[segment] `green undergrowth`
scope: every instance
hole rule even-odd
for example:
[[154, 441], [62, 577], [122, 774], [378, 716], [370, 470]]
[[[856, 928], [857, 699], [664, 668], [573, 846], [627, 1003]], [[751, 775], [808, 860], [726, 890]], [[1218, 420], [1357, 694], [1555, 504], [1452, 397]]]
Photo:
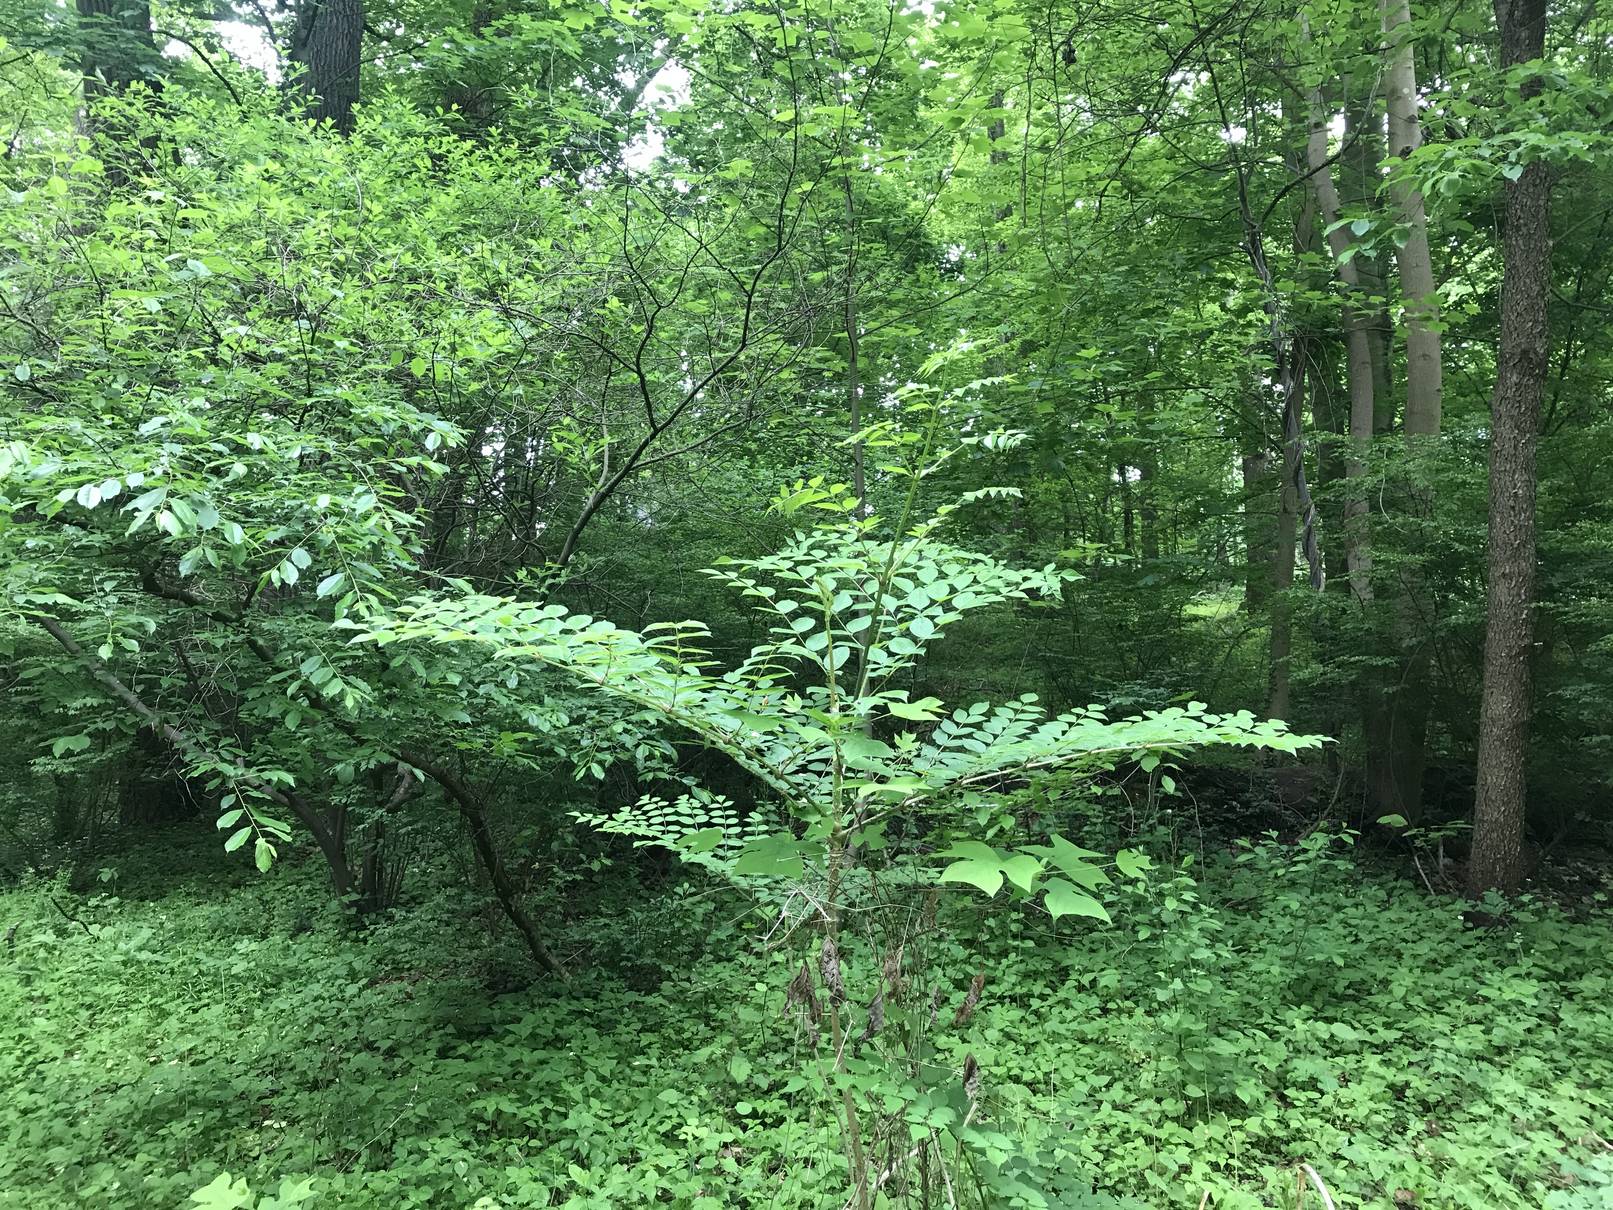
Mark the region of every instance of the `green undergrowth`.
[[[481, 894], [455, 885], [447, 870], [417, 874], [410, 909], [357, 934], [326, 903], [314, 868], [289, 863], [265, 878], [165, 841], [131, 853], [100, 895], [85, 900], [39, 882], [0, 894], [0, 928], [17, 927], [0, 960], [0, 1207], [260, 1207], [838, 1207], [845, 1203], [845, 1164], [809, 1049], [784, 1007], [794, 954], [761, 946], [770, 925], [730, 898], [688, 883], [601, 915], [573, 910], [563, 941], [580, 970], [568, 989], [530, 974], [513, 946], [490, 930]], [[1057, 1206], [1234, 1207], [1294, 1207], [1306, 1163], [1340, 1206], [1505, 1207], [1587, 1210], [1613, 1205], [1613, 1005], [1606, 906], [1523, 904], [1495, 928], [1465, 926], [1460, 905], [1363, 872], [1325, 839], [1294, 848], [1264, 844], [1157, 870], [1110, 896], [1114, 925], [1053, 929], [1016, 909], [947, 916], [938, 959], [954, 990], [937, 1012], [937, 1063], [980, 1063], [987, 1123], [1017, 1146]], [[977, 970], [987, 976], [978, 1011], [959, 1027], [951, 1024]]]

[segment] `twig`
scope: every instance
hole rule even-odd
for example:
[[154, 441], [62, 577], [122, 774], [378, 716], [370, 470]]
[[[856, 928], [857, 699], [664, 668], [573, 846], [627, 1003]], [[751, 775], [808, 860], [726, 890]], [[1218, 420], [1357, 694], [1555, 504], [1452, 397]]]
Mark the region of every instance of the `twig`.
[[54, 908], [67, 920], [82, 929], [86, 935], [93, 939], [95, 935], [83, 921], [69, 913], [54, 896], [50, 896], [49, 900]]
[[1420, 862], [1420, 857], [1415, 853], [1413, 853], [1414, 864], [1428, 891], [1431, 896], [1435, 896], [1436, 893], [1430, 882]]
[[1325, 1210], [1336, 1210], [1335, 1204], [1326, 1185], [1315, 1169], [1309, 1163], [1302, 1163], [1301, 1169], [1315, 1185], [1323, 1199]]

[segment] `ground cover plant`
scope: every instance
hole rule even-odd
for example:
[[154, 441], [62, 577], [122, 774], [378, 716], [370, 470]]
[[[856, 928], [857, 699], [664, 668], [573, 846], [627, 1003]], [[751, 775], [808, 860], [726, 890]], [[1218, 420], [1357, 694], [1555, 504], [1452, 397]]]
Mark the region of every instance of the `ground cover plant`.
[[[316, 858], [252, 878], [205, 843], [158, 840], [65, 920], [60, 886], [35, 882], [0, 899], [16, 931], [5, 984], [5, 1204], [140, 1207], [199, 1205], [841, 1206], [848, 1192], [832, 1102], [813, 1077], [808, 1041], [786, 1005], [789, 964], [758, 945], [768, 923], [695, 870], [663, 899], [624, 894], [611, 922], [581, 922], [555, 945], [592, 969], [565, 988], [534, 980], [509, 932], [493, 932], [450, 870], [422, 875], [419, 903], [356, 939], [326, 901]], [[960, 909], [932, 960], [946, 975], [936, 1054], [960, 1086], [969, 1056], [980, 1066], [982, 1126], [1025, 1160], [1053, 1206], [1176, 1205], [1293, 1206], [1308, 1162], [1341, 1206], [1599, 1207], [1613, 1187], [1605, 1140], [1611, 1114], [1606, 921], [1542, 903], [1520, 905], [1502, 928], [1465, 928], [1459, 899], [1430, 900], [1399, 877], [1361, 873], [1338, 838], [1316, 836], [1300, 847], [1267, 841], [1143, 871], [1110, 900], [1114, 924], [1036, 921], [1022, 913]], [[956, 1025], [976, 971], [988, 973], [971, 1013]], [[947, 1105], [926, 1110], [946, 1130]]]

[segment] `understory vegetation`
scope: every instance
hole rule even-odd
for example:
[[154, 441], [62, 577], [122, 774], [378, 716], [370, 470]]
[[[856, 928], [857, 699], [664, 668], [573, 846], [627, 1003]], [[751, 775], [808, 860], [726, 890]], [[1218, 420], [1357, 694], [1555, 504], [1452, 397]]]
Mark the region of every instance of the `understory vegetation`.
[[[422, 870], [406, 910], [357, 936], [323, 890], [317, 860], [292, 861], [262, 880], [201, 843], [163, 836], [126, 855], [68, 921], [61, 888], [44, 883], [9, 891], [0, 906], [17, 929], [4, 996], [3, 1078], [10, 1102], [0, 1204], [174, 1207], [197, 1195], [201, 1206], [839, 1206], [846, 1198], [846, 1163], [805, 1034], [790, 1023], [783, 956], [758, 946], [774, 922], [697, 878], [663, 875], [644, 891], [631, 864], [604, 869], [554, 946], [587, 973], [565, 987], [539, 979], [452, 868]], [[1607, 917], [1536, 900], [1515, 905], [1503, 929], [1465, 928], [1459, 899], [1430, 900], [1387, 861], [1365, 872], [1344, 837], [1315, 833], [1297, 845], [1266, 839], [1163, 859], [1111, 898], [1112, 926], [1056, 928], [1011, 912], [950, 910], [926, 946], [946, 988], [933, 1025], [934, 1062], [950, 1072], [978, 1062], [982, 1115], [959, 1181], [1001, 1191], [1001, 1204], [1039, 1204], [1013, 1186], [1031, 1185], [1054, 1206], [1166, 1205], [1319, 1206], [1299, 1165], [1317, 1166], [1339, 1206], [1516, 1207], [1593, 1210], [1613, 1198], [1613, 1157], [1605, 1147], [1613, 1087]], [[903, 1104], [900, 1130], [878, 1153], [960, 1124], [961, 1095]], [[965, 1013], [976, 972], [985, 984]]]

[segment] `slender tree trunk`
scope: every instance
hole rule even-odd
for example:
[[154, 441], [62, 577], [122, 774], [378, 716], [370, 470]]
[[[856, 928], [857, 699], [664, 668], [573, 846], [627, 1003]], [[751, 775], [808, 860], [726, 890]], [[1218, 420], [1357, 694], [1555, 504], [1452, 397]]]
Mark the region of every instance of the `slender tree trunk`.
[[1138, 493], [1142, 559], [1158, 560], [1161, 550], [1156, 482], [1158, 473], [1158, 449], [1155, 439], [1156, 409], [1152, 396], [1145, 391], [1136, 408], [1142, 436], [1137, 444]]
[[[1398, 577], [1389, 628], [1400, 666], [1392, 684], [1386, 684], [1381, 706], [1370, 706], [1386, 717], [1378, 741], [1369, 745], [1368, 786], [1374, 808], [1416, 820], [1420, 815], [1431, 699], [1432, 610], [1426, 585], [1418, 567], [1422, 537], [1414, 532]], [[1420, 458], [1440, 435], [1443, 381], [1439, 309], [1423, 197], [1411, 180], [1393, 173], [1390, 190], [1397, 218], [1407, 233], [1396, 257], [1405, 321], [1407, 359], [1403, 427], [1413, 478], [1404, 494], [1413, 532], [1429, 522], [1433, 506], [1432, 491], [1420, 480]], [[1382, 26], [1388, 48], [1385, 78], [1389, 160], [1404, 160], [1422, 144], [1413, 50], [1416, 43], [1409, 0], [1381, 0]]]
[[[1363, 249], [1351, 261], [1360, 290], [1359, 308], [1368, 339], [1374, 411], [1370, 428], [1351, 425], [1351, 431], [1366, 434], [1384, 434], [1392, 428], [1394, 417], [1394, 389], [1392, 366], [1393, 323], [1388, 309], [1383, 268], [1374, 254]], [[1343, 186], [1340, 200], [1354, 210], [1374, 217], [1382, 178], [1383, 140], [1375, 131], [1380, 118], [1373, 101], [1374, 89], [1367, 89], [1362, 104], [1345, 108], [1347, 151], [1341, 163]]]
[[1376, 387], [1367, 304], [1361, 297], [1361, 281], [1355, 261], [1347, 255], [1351, 240], [1348, 228], [1333, 229], [1340, 219], [1341, 203], [1328, 158], [1327, 117], [1320, 88], [1312, 92], [1307, 157], [1310, 180], [1337, 275], [1346, 293], [1340, 311], [1346, 342], [1346, 378], [1350, 404], [1348, 424], [1349, 444], [1345, 460], [1346, 493], [1344, 506], [1346, 561], [1352, 594], [1362, 606], [1372, 600], [1370, 519], [1364, 483], [1374, 426]]
[[1269, 695], [1268, 712], [1273, 718], [1288, 719], [1290, 712], [1290, 665], [1292, 649], [1292, 603], [1289, 594], [1293, 584], [1298, 504], [1296, 463], [1302, 455], [1302, 446], [1296, 441], [1285, 441], [1273, 563], [1269, 655]]
[[[848, 349], [846, 372], [846, 387], [850, 428], [855, 435], [863, 428], [859, 317], [857, 282], [857, 269], [859, 234], [851, 175], [847, 171], [843, 178], [846, 225], [844, 235], [847, 245], [844, 320]], [[859, 439], [853, 443], [853, 490], [858, 506], [858, 517], [866, 516], [868, 512], [864, 443]]]
[[[1269, 650], [1268, 684], [1269, 688], [1268, 713], [1275, 718], [1287, 718], [1289, 714], [1289, 662], [1294, 654], [1294, 602], [1288, 598], [1294, 583], [1294, 540], [1297, 535], [1300, 500], [1297, 490], [1306, 446], [1296, 432], [1287, 432], [1282, 441], [1282, 485], [1277, 494], [1277, 531], [1271, 564], [1271, 646]], [[1305, 391], [1305, 363], [1301, 360], [1300, 345], [1295, 344], [1294, 393], [1301, 396]]]
[[364, 12], [362, 0], [302, 0], [292, 38], [291, 59], [304, 68], [296, 87], [309, 98], [308, 115], [316, 121], [330, 120], [340, 134], [350, 134], [353, 124], [353, 109], [359, 99]]
[[1244, 542], [1244, 610], [1253, 614], [1263, 610], [1269, 602], [1272, 584], [1272, 568], [1276, 545], [1276, 499], [1280, 491], [1269, 453], [1262, 449], [1242, 454], [1240, 461], [1240, 471], [1243, 490], [1242, 510]]
[[[1391, 181], [1391, 193], [1399, 220], [1406, 226], [1407, 238], [1396, 256], [1406, 317], [1407, 372], [1404, 430], [1409, 439], [1438, 435], [1441, 427], [1442, 397], [1442, 352], [1438, 296], [1432, 265], [1423, 195], [1410, 180], [1397, 174]], [[1389, 58], [1386, 68], [1386, 104], [1388, 116], [1388, 156], [1403, 160], [1423, 144], [1413, 52], [1415, 42], [1409, 0], [1382, 0], [1383, 31], [1389, 43]]]
[[442, 765], [421, 752], [412, 749], [397, 753], [399, 759], [436, 782], [456, 805], [467, 825], [475, 854], [484, 871], [505, 914], [521, 934], [532, 956], [545, 968], [562, 980], [568, 979], [566, 968], [546, 945], [536, 924], [522, 904], [520, 894], [505, 866], [484, 807], [475, 793], [450, 767]]
[[[1532, 698], [1530, 667], [1534, 625], [1536, 446], [1550, 350], [1547, 304], [1551, 275], [1550, 168], [1538, 159], [1504, 187], [1503, 272], [1499, 361], [1491, 411], [1487, 617], [1479, 733], [1474, 831], [1467, 890], [1475, 897], [1490, 889], [1515, 893], [1521, 880], [1526, 798], [1526, 766]], [[1546, 15], [1544, 0], [1494, 0], [1504, 69], [1543, 59]], [[1542, 86], [1537, 75], [1522, 86], [1525, 99], [1538, 95]]]
[[[128, 709], [158, 736], [176, 749], [201, 762], [209, 759], [206, 750], [189, 735], [164, 719], [97, 657], [85, 651], [58, 620], [47, 616], [37, 616], [37, 622], [69, 656], [78, 662], [102, 689]], [[331, 828], [325, 818], [297, 794], [282, 790], [271, 783], [248, 777], [243, 779], [243, 785], [290, 812], [307, 828], [327, 860], [336, 894], [345, 901], [352, 892], [352, 876], [348, 867], [340, 834]]]

